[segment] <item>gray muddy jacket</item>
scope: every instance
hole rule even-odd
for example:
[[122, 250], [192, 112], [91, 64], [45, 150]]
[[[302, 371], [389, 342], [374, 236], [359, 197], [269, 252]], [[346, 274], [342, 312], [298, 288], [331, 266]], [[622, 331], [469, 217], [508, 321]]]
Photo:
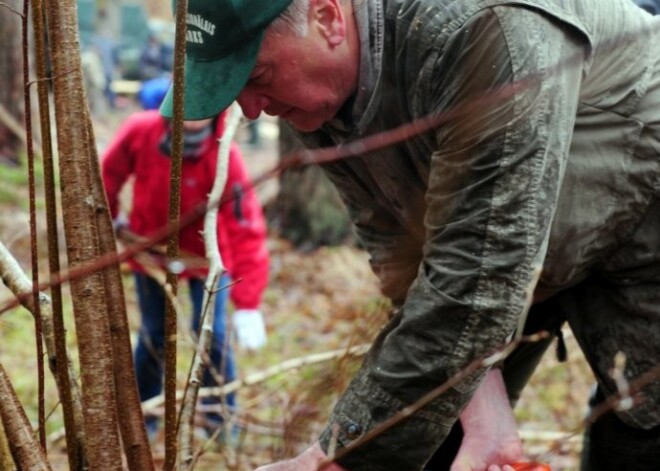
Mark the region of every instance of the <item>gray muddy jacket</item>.
[[[650, 17], [628, 0], [353, 0], [362, 46], [359, 92], [336, 118], [318, 132], [300, 136], [310, 146], [331, 146], [368, 136], [432, 115], [441, 121], [438, 127], [401, 143], [323, 166], [345, 201], [385, 292], [400, 309], [377, 339], [362, 368], [336, 406], [320, 442], [327, 449], [335, 439], [340, 449], [449, 379], [472, 361], [506, 342], [530, 304], [575, 285], [597, 270], [606, 271], [605, 260], [632, 234], [659, 188], [660, 111], [660, 43]], [[395, 428], [370, 441], [355, 454], [339, 461], [350, 470], [418, 470], [439, 446], [483, 375], [477, 374], [455, 386]], [[629, 413], [628, 421], [643, 428], [660, 423], [657, 403]]]

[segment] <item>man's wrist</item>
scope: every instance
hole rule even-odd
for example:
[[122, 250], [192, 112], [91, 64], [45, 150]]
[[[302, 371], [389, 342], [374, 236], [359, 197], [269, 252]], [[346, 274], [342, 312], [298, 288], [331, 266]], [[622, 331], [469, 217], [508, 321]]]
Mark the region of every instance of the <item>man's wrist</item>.
[[317, 469], [324, 471], [345, 471], [345, 469], [333, 462], [328, 462], [323, 468], [318, 466], [327, 461], [328, 457], [322, 448], [319, 442], [317, 440], [309, 449], [305, 451], [303, 455], [307, 461], [304, 464], [307, 468], [316, 470]]

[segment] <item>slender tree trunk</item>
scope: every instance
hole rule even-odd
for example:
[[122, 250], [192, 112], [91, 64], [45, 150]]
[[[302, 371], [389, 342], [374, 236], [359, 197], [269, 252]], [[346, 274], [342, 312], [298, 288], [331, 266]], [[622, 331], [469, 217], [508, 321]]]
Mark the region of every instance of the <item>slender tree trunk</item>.
[[[93, 136], [88, 132], [91, 128], [83, 86], [77, 27], [76, 3], [72, 0], [48, 0], [46, 4], [48, 13], [48, 36], [50, 40], [61, 187], [64, 226], [69, 266], [75, 268], [92, 264], [101, 254], [97, 221], [98, 214], [108, 210], [105, 200], [99, 200], [93, 186], [96, 182], [92, 175], [91, 159], [97, 159]], [[79, 350], [82, 385], [82, 399], [89, 465], [92, 470], [119, 471], [123, 469], [118, 427], [114, 376], [107, 373], [114, 371], [107, 302], [108, 296], [103, 273], [97, 271], [71, 281], [71, 290]]]
[[[184, 64], [186, 24], [187, 0], [177, 0], [176, 5], [175, 19], [176, 25], [175, 46], [173, 76], [173, 112], [172, 155], [170, 173], [170, 189], [168, 207], [168, 224], [172, 227], [178, 227], [180, 218], [180, 203], [181, 173], [183, 150], [183, 93], [185, 73]], [[165, 336], [165, 374], [164, 387], [166, 400], [165, 405], [165, 460], [163, 466], [163, 471], [174, 471], [177, 457], [176, 369], [177, 351], [177, 311], [169, 296], [166, 301], [164, 330]], [[175, 231], [168, 236], [166, 253], [168, 260], [173, 260], [178, 257], [179, 249], [179, 231]], [[166, 276], [166, 283], [173, 297], [177, 296], [178, 276], [168, 269]]]
[[[56, 378], [63, 413], [70, 470], [75, 471], [86, 469], [88, 461], [86, 451], [80, 388], [67, 352], [63, 314], [62, 287], [57, 284], [50, 287], [52, 306], [49, 333], [44, 333], [47, 345], [51, 342], [49, 351], [49, 365]], [[59, 235], [58, 227], [57, 200], [55, 184], [55, 167], [52, 144], [49, 96], [49, 84], [47, 80], [48, 58], [46, 48], [46, 32], [44, 0], [31, 0], [34, 35], [34, 49], [37, 79], [39, 119], [42, 138], [42, 148], [46, 210], [49, 268], [51, 277], [60, 272]]]
[[18, 465], [19, 469], [27, 471], [52, 471], [45, 455], [40, 445], [34, 436], [34, 432], [4, 369], [0, 364], [0, 416], [13, 455]]
[[[11, 123], [21, 124], [24, 122], [22, 73], [21, 40], [21, 18], [18, 13], [0, 5], [0, 52], [0, 84], [0, 105], [4, 113], [0, 114], [6, 118], [0, 120], [0, 164], [18, 164], [20, 151], [22, 146], [21, 136]], [[22, 2], [9, 2], [8, 5], [20, 9]]]
[[[108, 308], [114, 363], [114, 371], [118, 408], [118, 417], [124, 450], [130, 471], [155, 471], [144, 422], [138, 390], [136, 384], [128, 320], [122, 281], [118, 264], [103, 271], [104, 281], [109, 298], [112, 302], [108, 303]], [[107, 211], [98, 212], [99, 237], [101, 253], [117, 252], [113, 227]], [[92, 174], [96, 181], [93, 186], [96, 200], [105, 202], [105, 194], [98, 159], [91, 159]], [[94, 133], [90, 126], [89, 133]]]
[[16, 466], [13, 459], [3, 424], [0, 418], [0, 469], [7, 471], [16, 471]]

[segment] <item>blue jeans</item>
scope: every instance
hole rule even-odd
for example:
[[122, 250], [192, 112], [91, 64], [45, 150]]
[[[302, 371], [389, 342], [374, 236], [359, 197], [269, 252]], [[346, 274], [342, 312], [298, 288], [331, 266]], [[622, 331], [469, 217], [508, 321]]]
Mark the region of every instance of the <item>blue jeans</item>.
[[[142, 322], [134, 359], [139, 393], [141, 402], [161, 394], [163, 385], [165, 296], [162, 286], [152, 278], [145, 274], [135, 273], [136, 287]], [[225, 307], [228, 299], [228, 289], [223, 289], [217, 292], [213, 328], [213, 335], [210, 353], [211, 364], [216, 373], [222, 375], [226, 383], [231, 382], [236, 376], [233, 353], [226, 341]], [[204, 291], [204, 281], [192, 278], [188, 280], [193, 307], [192, 330], [197, 333], [199, 329]], [[223, 421], [219, 413], [213, 412], [205, 415], [211, 429]], [[218, 385], [210, 371], [205, 369], [202, 386], [214, 386]], [[235, 394], [228, 394], [223, 398], [222, 403], [232, 409], [235, 405]], [[146, 421], [149, 431], [155, 431], [159, 422], [156, 417], [147, 417]], [[202, 398], [202, 404], [218, 405], [222, 402], [218, 397]], [[224, 276], [219, 283], [219, 287], [228, 285], [230, 277]]]

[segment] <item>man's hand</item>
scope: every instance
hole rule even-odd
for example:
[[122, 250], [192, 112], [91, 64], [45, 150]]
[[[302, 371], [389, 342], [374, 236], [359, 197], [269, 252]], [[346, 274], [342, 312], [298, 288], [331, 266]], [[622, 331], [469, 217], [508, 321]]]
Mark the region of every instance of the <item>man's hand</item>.
[[261, 311], [252, 309], [239, 309], [233, 313], [233, 324], [239, 347], [250, 350], [258, 350], [265, 346], [267, 341], [265, 323]]
[[343, 471], [347, 470], [334, 463], [323, 466], [320, 465], [325, 461], [327, 457], [321, 448], [318, 442], [317, 442], [297, 457], [290, 460], [280, 462], [260, 467], [255, 471]]
[[450, 471], [515, 471], [511, 464], [525, 461], [523, 454], [523, 448], [518, 434], [516, 421], [509, 404], [500, 370], [495, 369], [488, 372], [485, 378], [460, 416], [461, 424], [464, 430], [464, 437], [459, 451]]

